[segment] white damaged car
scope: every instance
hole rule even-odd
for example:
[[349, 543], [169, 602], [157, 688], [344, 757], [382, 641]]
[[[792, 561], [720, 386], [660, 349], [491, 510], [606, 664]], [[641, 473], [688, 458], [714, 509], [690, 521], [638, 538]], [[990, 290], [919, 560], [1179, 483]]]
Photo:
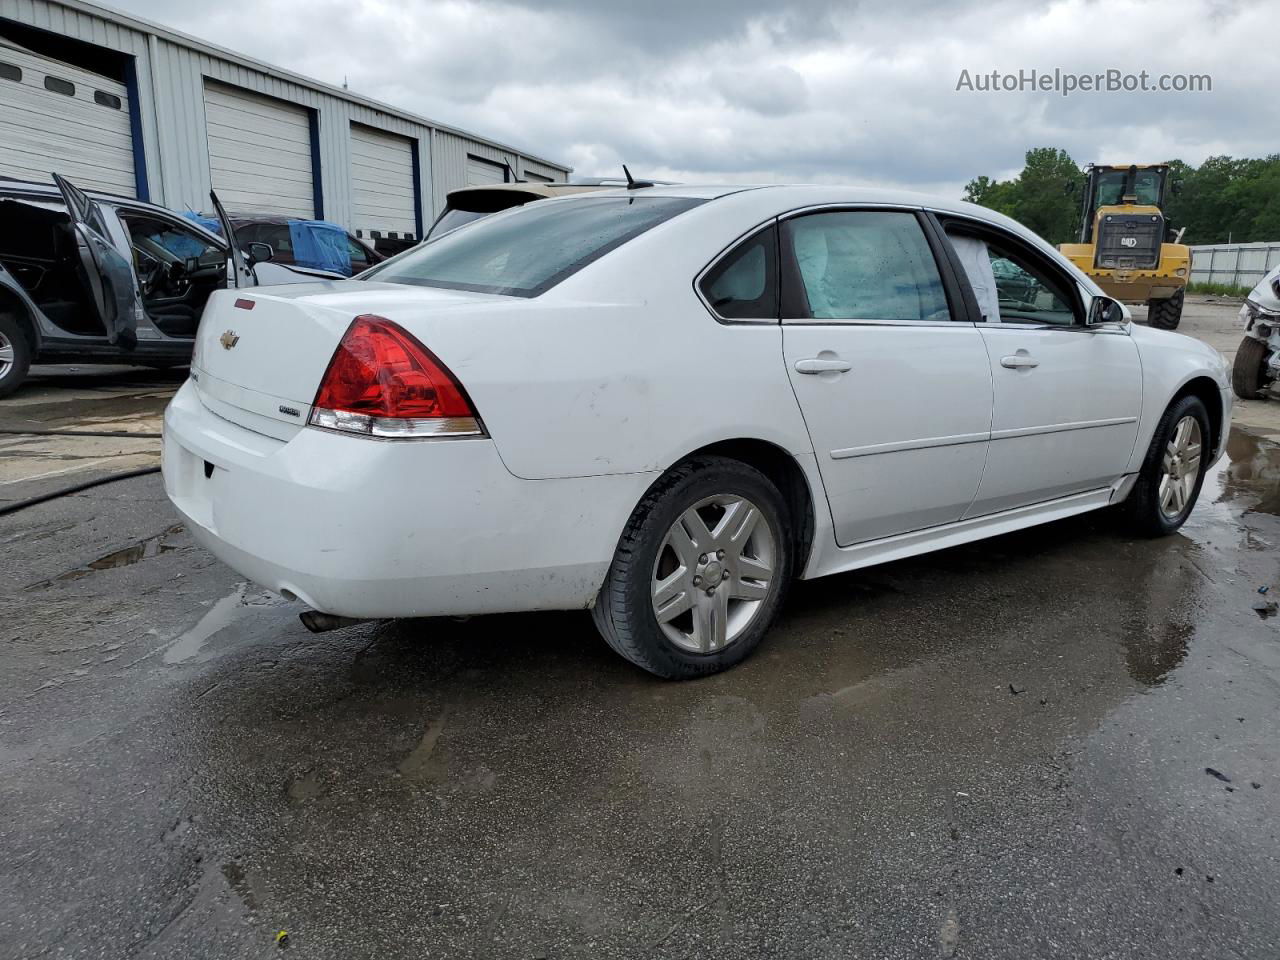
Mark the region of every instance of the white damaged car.
[[1244, 336], [1236, 352], [1233, 367], [1233, 384], [1235, 395], [1244, 400], [1259, 399], [1267, 396], [1273, 384], [1280, 380], [1280, 265], [1263, 277], [1250, 293], [1239, 312], [1239, 318], [1244, 328]]
[[666, 678], [706, 675], [742, 661], [759, 643], [778, 613], [791, 580], [839, 573], [1122, 503], [1130, 524], [1148, 535], [1175, 532], [1193, 508], [1207, 467], [1222, 453], [1231, 411], [1228, 372], [1219, 353], [1181, 335], [1141, 327], [1053, 248], [1017, 223], [982, 207], [905, 193], [817, 186], [639, 188], [551, 199], [502, 213], [395, 257], [354, 280], [213, 293], [202, 321], [190, 378], [166, 410], [164, 437], [164, 487], [196, 538], [232, 567], [268, 588], [336, 617], [381, 618], [589, 608], [606, 642], [636, 665]]

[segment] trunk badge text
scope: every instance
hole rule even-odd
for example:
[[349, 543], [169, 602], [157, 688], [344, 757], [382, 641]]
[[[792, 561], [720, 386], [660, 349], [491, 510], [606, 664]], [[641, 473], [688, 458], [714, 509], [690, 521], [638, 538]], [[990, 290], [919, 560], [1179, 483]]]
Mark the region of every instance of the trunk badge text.
[[239, 337], [233, 330], [227, 330], [220, 336], [219, 341], [224, 349], [229, 350], [233, 348], [238, 343]]
[[300, 416], [300, 412], [298, 409], [290, 407], [281, 404], [278, 408], [278, 412], [294, 417]]

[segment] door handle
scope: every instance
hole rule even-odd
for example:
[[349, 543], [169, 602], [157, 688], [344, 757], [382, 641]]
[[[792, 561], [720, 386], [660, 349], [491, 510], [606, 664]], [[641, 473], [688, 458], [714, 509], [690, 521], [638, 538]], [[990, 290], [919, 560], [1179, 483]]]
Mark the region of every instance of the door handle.
[[1003, 357], [1000, 362], [1003, 367], [1011, 369], [1033, 368], [1039, 366], [1039, 361], [1032, 357], [1022, 354]]
[[838, 359], [810, 358], [796, 361], [793, 367], [797, 372], [803, 374], [819, 374], [827, 372], [841, 373], [849, 371], [852, 367], [851, 363]]

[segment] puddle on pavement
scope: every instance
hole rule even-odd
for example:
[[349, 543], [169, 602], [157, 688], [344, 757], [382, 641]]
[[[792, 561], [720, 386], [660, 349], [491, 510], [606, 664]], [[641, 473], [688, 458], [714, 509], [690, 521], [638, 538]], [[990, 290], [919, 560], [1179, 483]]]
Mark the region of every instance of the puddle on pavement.
[[218, 633], [238, 620], [247, 610], [280, 605], [287, 602], [282, 598], [266, 593], [248, 594], [248, 582], [242, 582], [234, 592], [215, 601], [195, 625], [183, 633], [164, 650], [163, 662], [170, 665], [189, 662], [199, 657], [208, 641]]
[[221, 865], [221, 871], [228, 884], [241, 900], [249, 912], [256, 913], [259, 908], [260, 898], [254, 884], [243, 867], [237, 862], [228, 862]]
[[20, 407], [0, 414], [0, 426], [15, 428], [34, 425], [42, 428], [87, 430], [108, 428], [115, 429], [157, 429], [165, 408], [177, 386], [128, 395], [92, 394], [69, 398], [61, 395], [26, 403]]
[[1228, 436], [1225, 458], [1215, 469], [1222, 487], [1217, 502], [1239, 501], [1245, 504], [1244, 512], [1261, 513], [1280, 517], [1280, 445], [1234, 428]]
[[182, 532], [184, 528], [182, 524], [174, 524], [157, 534], [106, 554], [81, 566], [65, 572], [55, 577], [30, 584], [26, 589], [30, 590], [46, 588], [57, 582], [73, 581], [81, 579], [101, 570], [114, 569], [132, 565], [144, 560], [175, 550], [174, 546], [165, 541], [171, 537]]
[[1134, 680], [1147, 686], [1160, 686], [1187, 657], [1195, 631], [1188, 613], [1183, 613], [1188, 619], [1175, 618], [1163, 621], [1141, 619], [1130, 624], [1123, 641], [1127, 671]]

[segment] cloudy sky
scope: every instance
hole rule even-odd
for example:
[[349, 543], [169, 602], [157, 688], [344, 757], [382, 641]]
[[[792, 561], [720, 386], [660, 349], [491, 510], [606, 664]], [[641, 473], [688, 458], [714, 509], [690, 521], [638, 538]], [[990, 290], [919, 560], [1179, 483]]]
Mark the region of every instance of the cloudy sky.
[[[112, 0], [122, 9], [260, 59], [352, 90], [572, 165], [582, 175], [615, 174], [624, 160], [638, 173], [685, 181], [825, 181], [900, 185], [954, 195], [975, 175], [1007, 176], [1017, 171], [1026, 148], [1045, 145], [1065, 147], [1077, 161], [1201, 161], [1208, 155], [1260, 156], [1280, 151], [1280, 59], [1275, 48], [1280, 2], [1076, 0], [1037, 5], [1021, 0], [906, 0], [834, 3], [823, 0], [516, 0], [259, 0], [251, 6], [195, 0]], [[1209, 74], [1211, 93], [1054, 93], [956, 91], [961, 74], [1056, 69], [1077, 73]]]

